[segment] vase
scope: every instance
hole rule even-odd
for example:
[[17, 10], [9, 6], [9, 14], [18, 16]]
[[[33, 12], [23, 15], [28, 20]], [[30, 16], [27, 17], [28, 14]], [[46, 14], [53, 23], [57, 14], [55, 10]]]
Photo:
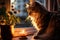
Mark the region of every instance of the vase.
[[0, 25], [1, 29], [1, 36], [2, 40], [12, 40], [13, 36], [13, 30], [14, 32], [13, 27], [12, 25]]

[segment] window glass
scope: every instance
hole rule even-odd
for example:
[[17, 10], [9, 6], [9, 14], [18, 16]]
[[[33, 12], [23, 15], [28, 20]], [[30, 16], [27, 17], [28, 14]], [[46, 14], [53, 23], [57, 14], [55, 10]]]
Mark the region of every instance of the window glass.
[[40, 2], [46, 7], [46, 0], [36, 0]]

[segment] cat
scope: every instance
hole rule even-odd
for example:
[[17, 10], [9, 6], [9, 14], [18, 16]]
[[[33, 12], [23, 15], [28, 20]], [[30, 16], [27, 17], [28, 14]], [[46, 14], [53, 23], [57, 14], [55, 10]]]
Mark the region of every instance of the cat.
[[[34, 39], [39, 39], [39, 40], [58, 40], [60, 38], [60, 36], [58, 36], [59, 35], [59, 29], [58, 28], [60, 28], [60, 26], [55, 26], [56, 25], [56, 20], [57, 18], [56, 17], [59, 17], [56, 15], [57, 13], [54, 12], [50, 12], [42, 5], [41, 4], [35, 1], [35, 2], [32, 2], [32, 3], [26, 4], [26, 8], [28, 13], [28, 16], [30, 18], [31, 22], [35, 28], [36, 28], [37, 32], [36, 34], [34, 34]], [[58, 30], [58, 33], [57, 33]], [[57, 27], [59, 27], [57, 28]], [[59, 21], [60, 21], [60, 20]], [[60, 23], [60, 22], [59, 22]], [[58, 35], [57, 34], [58, 34]]]

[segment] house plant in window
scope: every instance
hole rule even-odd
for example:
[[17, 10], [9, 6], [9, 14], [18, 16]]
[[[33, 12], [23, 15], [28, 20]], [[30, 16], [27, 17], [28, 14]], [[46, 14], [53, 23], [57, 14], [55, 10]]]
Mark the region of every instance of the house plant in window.
[[1, 3], [0, 4], [0, 21], [1, 33], [2, 40], [12, 40], [12, 39], [14, 32], [14, 26], [16, 23], [20, 23], [20, 19], [17, 17], [10, 11], [7, 13], [6, 12], [7, 7], [6, 9], [5, 4], [4, 2], [3, 2]]

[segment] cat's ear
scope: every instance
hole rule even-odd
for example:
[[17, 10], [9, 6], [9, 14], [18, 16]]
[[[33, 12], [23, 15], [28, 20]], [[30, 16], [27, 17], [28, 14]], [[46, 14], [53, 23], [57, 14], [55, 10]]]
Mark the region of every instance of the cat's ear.
[[29, 0], [30, 4], [33, 4], [35, 1], [36, 0]]

